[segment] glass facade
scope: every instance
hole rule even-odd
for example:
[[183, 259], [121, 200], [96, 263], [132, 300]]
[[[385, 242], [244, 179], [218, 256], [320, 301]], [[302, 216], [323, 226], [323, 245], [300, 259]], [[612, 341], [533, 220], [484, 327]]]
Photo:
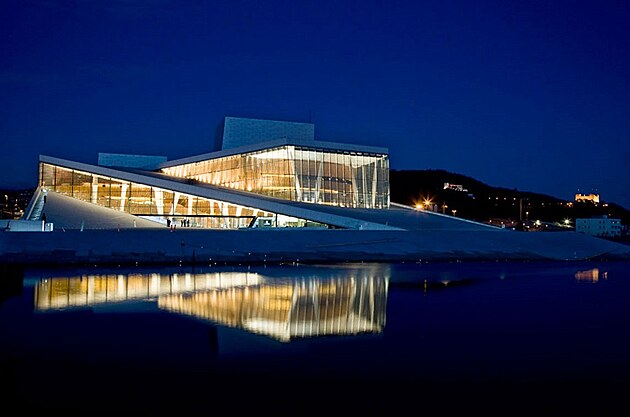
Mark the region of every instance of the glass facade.
[[40, 163], [39, 185], [52, 191], [101, 206], [148, 218], [166, 224], [168, 219], [176, 225], [200, 228], [218, 228], [231, 229], [247, 227], [308, 227], [313, 226], [326, 227], [321, 224], [226, 202], [154, 187], [144, 184], [72, 169], [46, 163]]
[[279, 147], [163, 168], [162, 172], [168, 175], [200, 181], [223, 187], [252, 192], [287, 200], [331, 205], [345, 207], [372, 208], [388, 208], [390, 203], [389, 186], [389, 160], [387, 154], [371, 154], [356, 152], [324, 150], [288, 145]]

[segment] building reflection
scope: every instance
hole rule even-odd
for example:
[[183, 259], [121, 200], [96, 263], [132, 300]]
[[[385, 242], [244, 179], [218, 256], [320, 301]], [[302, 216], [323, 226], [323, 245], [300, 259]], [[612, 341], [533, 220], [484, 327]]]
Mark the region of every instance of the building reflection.
[[243, 329], [253, 333], [260, 334], [285, 342], [295, 339], [331, 335], [353, 335], [365, 333], [380, 333], [384, 330], [389, 275], [382, 269], [373, 270], [361, 268], [337, 271], [333, 277], [328, 270], [323, 278], [321, 273], [289, 278], [268, 277], [254, 272], [227, 272], [172, 274], [149, 273], [145, 274], [117, 274], [85, 275], [42, 279], [36, 284], [34, 305], [36, 310], [41, 312], [134, 302], [156, 302], [160, 309], [226, 326]]
[[607, 272], [600, 272], [599, 268], [593, 268], [588, 270], [582, 271], [577, 271], [575, 274], [575, 279], [581, 282], [596, 283], [601, 279], [606, 280], [607, 278]]

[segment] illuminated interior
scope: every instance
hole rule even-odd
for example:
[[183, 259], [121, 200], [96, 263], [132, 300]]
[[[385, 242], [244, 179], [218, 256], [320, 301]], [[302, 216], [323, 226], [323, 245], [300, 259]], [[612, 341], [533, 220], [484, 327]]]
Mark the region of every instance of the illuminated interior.
[[187, 227], [232, 229], [250, 227], [326, 227], [319, 223], [265, 211], [255, 208], [149, 186], [144, 184], [72, 169], [46, 163], [40, 163], [40, 174], [39, 185], [45, 188], [77, 199], [142, 217], [166, 224], [167, 219], [175, 224], [182, 224], [186, 222]]
[[268, 336], [287, 343], [290, 339], [328, 335], [345, 335], [365, 333], [380, 333], [384, 328], [389, 277], [366, 274], [351, 274], [341, 277], [323, 279], [316, 276], [303, 277], [296, 279], [275, 279], [248, 272], [218, 272], [194, 274], [132, 274], [86, 275], [43, 279], [35, 286], [35, 311], [61, 310], [135, 301], [155, 301], [161, 309]]
[[287, 200], [347, 207], [374, 208], [389, 208], [389, 160], [387, 154], [371, 154], [356, 152], [322, 150], [290, 145], [278, 147], [163, 168], [162, 172], [171, 176], [195, 180], [223, 187], [252, 192]]

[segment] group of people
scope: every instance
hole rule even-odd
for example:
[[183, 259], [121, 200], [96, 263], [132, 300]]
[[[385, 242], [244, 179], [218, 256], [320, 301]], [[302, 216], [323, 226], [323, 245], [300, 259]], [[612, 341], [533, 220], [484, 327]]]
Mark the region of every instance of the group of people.
[[[172, 230], [176, 228], [177, 224], [177, 221], [173, 219], [167, 218], [166, 223], [167, 221], [167, 227], [168, 227]], [[190, 219], [181, 219], [179, 223], [181, 227], [190, 227], [191, 223], [190, 224]]]

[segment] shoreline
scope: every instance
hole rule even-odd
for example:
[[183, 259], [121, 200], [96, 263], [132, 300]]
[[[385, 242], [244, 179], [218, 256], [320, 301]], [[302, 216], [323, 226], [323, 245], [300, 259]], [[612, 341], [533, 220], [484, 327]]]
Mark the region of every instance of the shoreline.
[[368, 262], [391, 263], [406, 262], [537, 261], [630, 260], [630, 246], [576, 233], [533, 233], [499, 230], [475, 231], [430, 230], [422, 231], [318, 230], [187, 230], [139, 229], [114, 230], [72, 230], [48, 232], [0, 232], [0, 265], [74, 265], [78, 266], [97, 265], [235, 265]]

